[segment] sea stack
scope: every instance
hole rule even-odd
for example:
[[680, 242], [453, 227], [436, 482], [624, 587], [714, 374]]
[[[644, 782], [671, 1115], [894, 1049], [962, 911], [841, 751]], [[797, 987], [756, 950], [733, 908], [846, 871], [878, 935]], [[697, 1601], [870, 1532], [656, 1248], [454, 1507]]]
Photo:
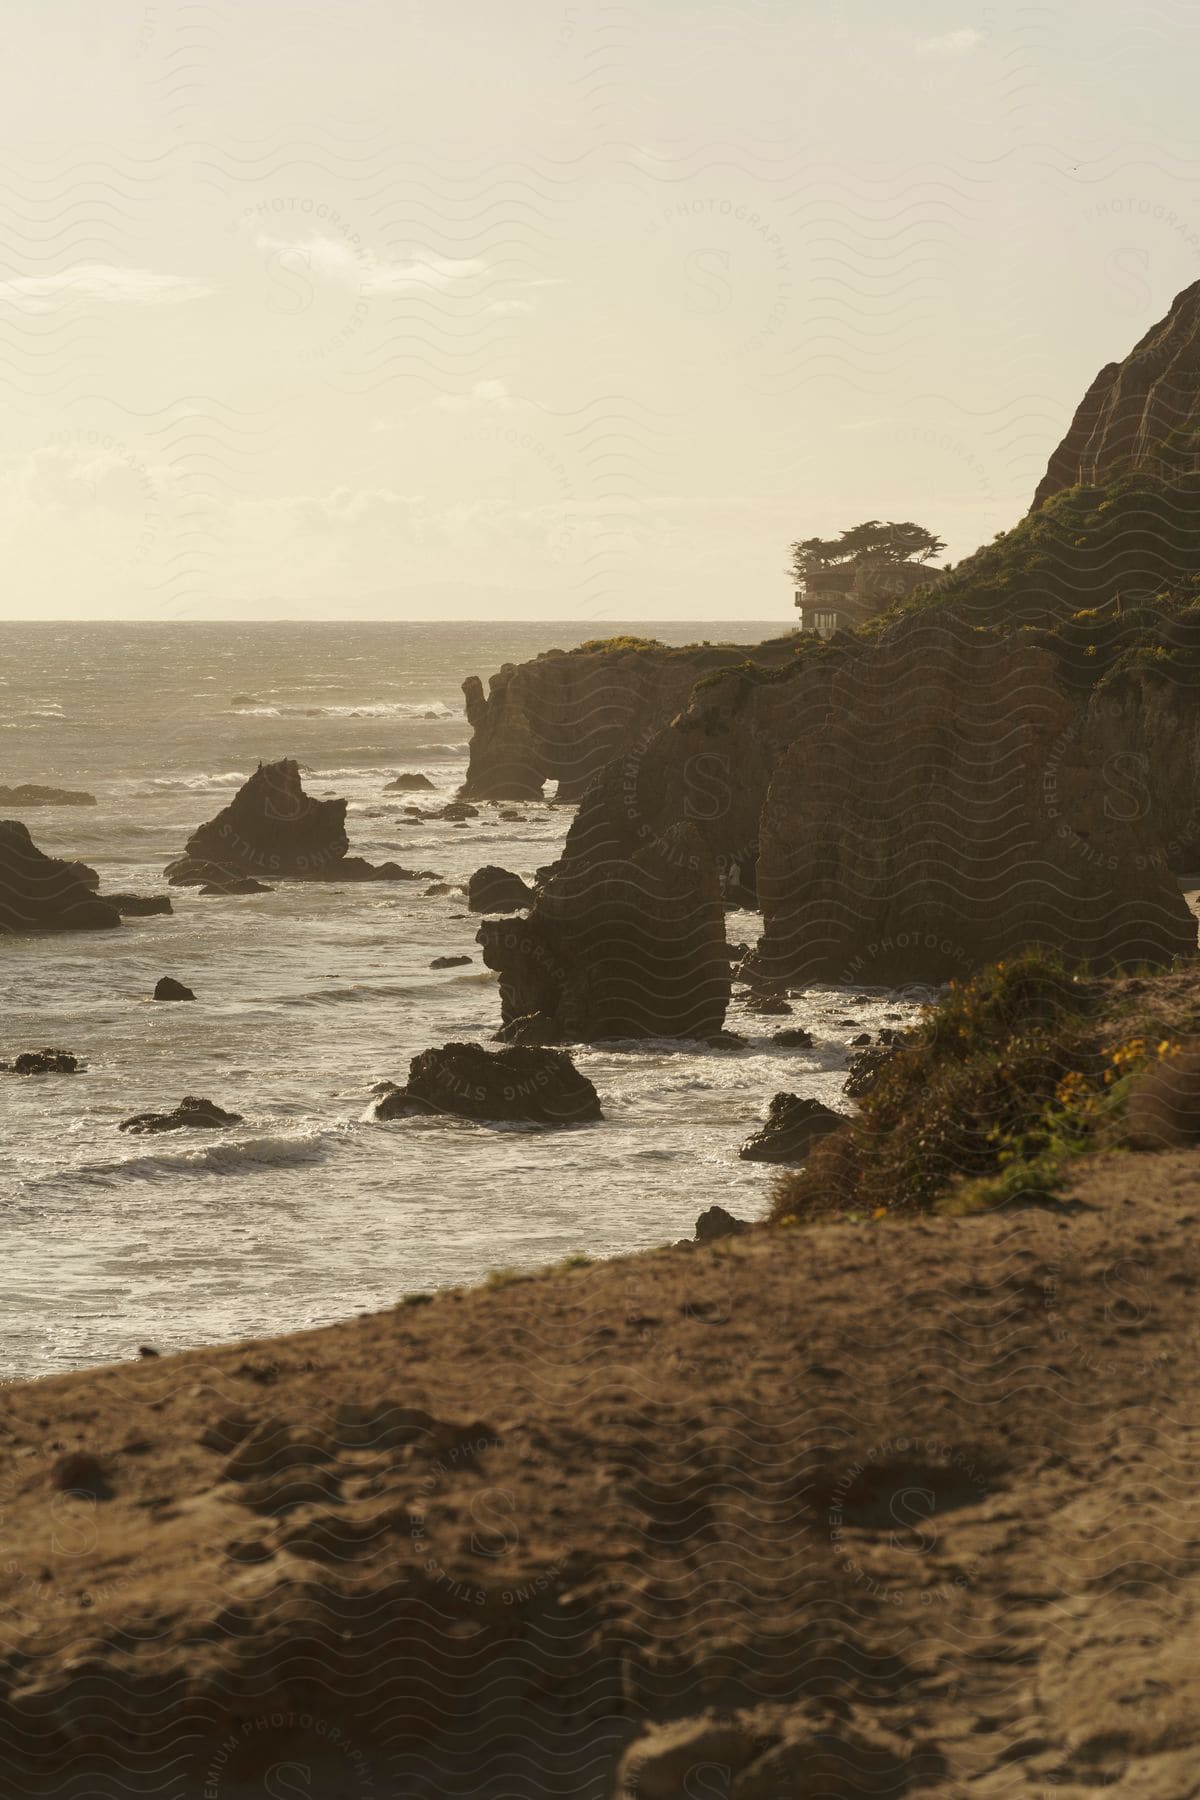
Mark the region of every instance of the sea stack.
[[112, 929], [121, 926], [121, 912], [97, 896], [70, 863], [45, 855], [34, 845], [27, 827], [17, 820], [0, 821], [0, 933]]

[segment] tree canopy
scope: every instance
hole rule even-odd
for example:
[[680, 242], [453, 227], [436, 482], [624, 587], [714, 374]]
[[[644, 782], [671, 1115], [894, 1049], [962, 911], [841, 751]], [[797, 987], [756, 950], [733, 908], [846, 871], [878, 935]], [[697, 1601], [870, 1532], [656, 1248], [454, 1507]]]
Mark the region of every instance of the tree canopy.
[[810, 538], [793, 543], [790, 574], [797, 583], [816, 572], [844, 565], [893, 564], [911, 561], [925, 562], [945, 549], [945, 543], [934, 533], [912, 521], [892, 521], [868, 520], [845, 530], [835, 539]]

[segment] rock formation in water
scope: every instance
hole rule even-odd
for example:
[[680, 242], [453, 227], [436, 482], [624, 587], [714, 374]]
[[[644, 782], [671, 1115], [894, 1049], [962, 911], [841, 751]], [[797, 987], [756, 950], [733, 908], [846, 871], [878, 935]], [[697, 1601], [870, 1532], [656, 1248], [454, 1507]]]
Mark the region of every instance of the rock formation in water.
[[83, 791], [66, 790], [35, 784], [24, 784], [14, 787], [0, 786], [0, 806], [10, 806], [18, 808], [38, 807], [93, 806], [97, 804], [95, 796]]
[[215, 1130], [242, 1123], [242, 1116], [222, 1109], [209, 1099], [186, 1095], [175, 1109], [166, 1113], [148, 1113], [136, 1115], [121, 1122], [119, 1129], [138, 1135], [163, 1133], [183, 1129]]
[[427, 776], [418, 772], [403, 772], [396, 776], [385, 785], [384, 792], [393, 792], [423, 790], [433, 790], [435, 785]]
[[738, 1155], [744, 1160], [784, 1164], [803, 1163], [811, 1147], [822, 1138], [845, 1124], [845, 1117], [817, 1100], [779, 1092], [770, 1102], [767, 1119], [760, 1129], [743, 1143]]
[[317, 881], [404, 881], [430, 879], [433, 872], [408, 870], [392, 862], [376, 866], [350, 854], [345, 825], [346, 799], [315, 799], [304, 791], [299, 764], [286, 759], [260, 766], [217, 817], [197, 829], [187, 843], [185, 855], [168, 865], [165, 873], [172, 884], [206, 887], [221, 891], [256, 891], [230, 885], [259, 877]]
[[468, 906], [470, 911], [485, 913], [510, 913], [524, 910], [534, 903], [534, 894], [521, 877], [510, 871], [494, 865], [487, 865], [473, 872], [468, 881]]
[[1119, 476], [1138, 471], [1169, 479], [1200, 472], [1200, 281], [1178, 294], [1165, 318], [1153, 326], [1121, 362], [1107, 364], [1090, 385], [1034, 496], [1035, 511], [1059, 491], [1080, 486], [1103, 486]]
[[450, 1114], [479, 1120], [568, 1124], [599, 1120], [602, 1116], [596, 1089], [563, 1051], [516, 1045], [495, 1052], [472, 1043], [452, 1043], [422, 1052], [411, 1060], [406, 1086], [393, 1088], [377, 1105], [374, 1116], [384, 1121], [416, 1114]]
[[17, 821], [0, 821], [0, 933], [110, 929], [121, 925], [121, 916], [116, 907], [99, 898], [88, 884], [81, 880], [76, 866], [44, 854], [35, 846], [25, 825]]
[[12, 1063], [0, 1063], [0, 1069], [24, 1076], [47, 1074], [75, 1074], [81, 1069], [80, 1061], [73, 1053], [60, 1049], [48, 1047], [40, 1050], [19, 1054]]
[[137, 917], [172, 914], [173, 910], [171, 899], [166, 895], [152, 895], [120, 892], [116, 893], [105, 893], [102, 897], [107, 904], [113, 907], [124, 917]]
[[554, 649], [522, 665], [506, 664], [491, 678], [486, 698], [480, 680], [472, 675], [463, 684], [467, 717], [472, 729], [468, 774], [461, 791], [463, 798], [525, 800], [541, 798], [546, 781], [557, 781], [557, 799], [578, 800], [589, 782], [612, 758], [649, 737], [686, 704], [696, 680], [704, 674], [754, 658], [764, 665], [787, 661], [796, 643], [792, 634], [757, 646], [705, 645], [671, 648], [652, 640], [612, 639], [565, 652]]
[[560, 862], [542, 873], [528, 919], [486, 921], [478, 934], [486, 964], [499, 972], [504, 1025], [532, 1016], [545, 1032], [568, 1041], [654, 1037], [706, 1038], [721, 1030], [731, 988], [723, 905], [716, 863], [693, 824], [684, 818], [653, 834], [630, 804], [619, 759], [591, 786], [569, 833]]
[[152, 997], [155, 1001], [168, 1002], [193, 1001], [197, 998], [191, 989], [174, 978], [165, 976], [157, 981]]

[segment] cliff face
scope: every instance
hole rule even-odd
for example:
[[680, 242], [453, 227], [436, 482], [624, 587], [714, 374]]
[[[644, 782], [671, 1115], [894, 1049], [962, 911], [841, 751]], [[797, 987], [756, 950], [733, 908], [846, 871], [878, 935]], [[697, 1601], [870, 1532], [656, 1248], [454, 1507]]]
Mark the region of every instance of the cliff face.
[[1123, 361], [1106, 365], [1094, 380], [1077, 409], [1066, 436], [1053, 455], [1032, 504], [1036, 511], [1053, 495], [1068, 487], [1099, 485], [1138, 470], [1167, 478], [1200, 470], [1200, 285], [1198, 281], [1178, 294], [1165, 318], [1149, 330]]
[[[1200, 863], [1200, 693], [1151, 669], [1119, 676], [1100, 690], [1069, 691], [1060, 655], [1025, 636], [985, 635], [951, 612], [933, 609], [892, 624], [875, 644], [851, 638], [807, 650], [785, 673], [732, 671], [698, 687], [686, 712], [621, 762], [623, 805], [639, 831], [661, 838], [673, 820], [688, 819], [723, 874], [755, 886], [764, 924], [757, 968], [768, 982], [939, 982], [1034, 941], [1096, 963], [1158, 961], [1195, 949], [1196, 926], [1170, 873]], [[596, 802], [594, 789], [581, 807], [580, 824]]]
[[704, 1039], [722, 1029], [730, 988], [722, 896], [716, 862], [691, 822], [681, 818], [654, 832], [630, 804], [620, 758], [592, 785], [568, 836], [562, 858], [539, 887], [529, 917], [484, 923], [478, 936], [487, 965], [499, 971], [504, 1025], [535, 1014], [542, 1028], [568, 1041], [657, 1036]]
[[491, 678], [487, 696], [477, 676], [463, 682], [466, 715], [472, 728], [469, 770], [460, 794], [467, 799], [531, 799], [541, 797], [546, 781], [558, 781], [557, 798], [577, 800], [589, 782], [612, 758], [658, 729], [684, 707], [699, 676], [752, 658], [774, 664], [794, 654], [795, 634], [757, 646], [715, 645], [672, 649], [659, 644], [586, 648], [568, 652], [552, 651], [522, 665], [506, 664]]
[[99, 898], [80, 876], [81, 866], [48, 856], [34, 845], [27, 827], [19, 821], [0, 821], [0, 933], [119, 928], [122, 918], [115, 906]]
[[1101, 966], [1165, 961], [1196, 948], [1196, 923], [1169, 872], [1148, 804], [1130, 805], [1117, 783], [1118, 767], [1095, 758], [1102, 735], [1118, 756], [1129, 741], [1129, 722], [1082, 708], [1059, 683], [1054, 655], [1019, 638], [989, 639], [949, 617], [928, 614], [896, 628], [867, 653], [834, 664], [828, 714], [808, 713], [775, 770], [762, 816], [759, 891], [765, 925], [757, 957], [764, 979], [778, 983], [943, 981], [1034, 943]]

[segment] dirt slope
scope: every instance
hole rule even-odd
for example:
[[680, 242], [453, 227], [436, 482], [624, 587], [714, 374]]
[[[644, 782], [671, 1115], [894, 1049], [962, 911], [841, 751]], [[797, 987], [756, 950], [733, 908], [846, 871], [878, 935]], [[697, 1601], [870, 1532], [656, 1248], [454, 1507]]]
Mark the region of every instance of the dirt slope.
[[439, 1298], [312, 1333], [14, 1386], [3, 1394], [0, 1748], [10, 1794], [232, 1800], [245, 1795], [683, 1797], [694, 1800], [927, 1795], [1082, 1800], [1107, 1787], [1138, 1800], [1182, 1800], [1200, 1792], [1200, 1673], [1194, 1617], [1200, 1596], [1200, 1409], [1196, 1397], [1200, 1156], [1117, 1157], [1080, 1175], [1065, 1207], [971, 1220], [755, 1233], [711, 1249], [683, 1247]]

